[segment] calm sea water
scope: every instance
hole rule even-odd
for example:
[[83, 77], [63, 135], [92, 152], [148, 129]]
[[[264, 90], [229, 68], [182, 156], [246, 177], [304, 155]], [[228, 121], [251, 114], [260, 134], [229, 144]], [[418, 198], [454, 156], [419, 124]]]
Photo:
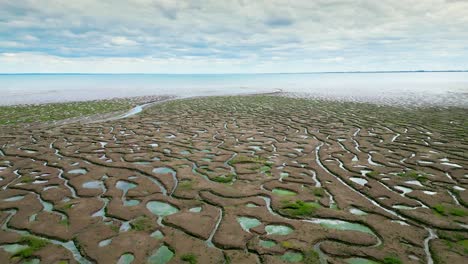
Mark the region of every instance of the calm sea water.
[[468, 72], [425, 72], [423, 73], [323, 73], [301, 74], [234, 74], [206, 75], [128, 74], [24, 74], [12, 75], [6, 74], [0, 75], [0, 105], [5, 105], [76, 101], [123, 97], [151, 95], [174, 95], [182, 97], [263, 93], [276, 91], [280, 89], [284, 92], [288, 92], [295, 96], [333, 99], [338, 100], [372, 102], [391, 104], [460, 106], [468, 107]]

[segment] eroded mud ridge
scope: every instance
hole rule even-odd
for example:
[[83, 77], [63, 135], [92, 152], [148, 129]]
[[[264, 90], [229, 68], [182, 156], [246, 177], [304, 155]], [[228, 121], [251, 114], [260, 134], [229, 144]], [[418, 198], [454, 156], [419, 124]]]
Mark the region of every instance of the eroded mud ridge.
[[51, 129], [10, 127], [1, 127], [0, 150], [0, 263], [14, 263], [28, 260], [32, 263], [118, 263], [282, 263], [287, 262], [320, 263], [463, 263], [467, 256], [468, 229], [467, 204], [467, 109], [401, 109], [363, 104], [326, 102], [268, 96], [246, 96], [242, 97], [217, 97], [172, 101], [155, 106], [134, 117], [101, 123], [65, 125]]

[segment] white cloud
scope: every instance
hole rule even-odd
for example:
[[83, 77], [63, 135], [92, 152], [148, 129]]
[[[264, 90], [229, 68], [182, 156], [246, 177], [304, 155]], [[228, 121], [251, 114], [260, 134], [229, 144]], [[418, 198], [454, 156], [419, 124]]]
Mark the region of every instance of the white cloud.
[[28, 41], [34, 41], [32, 42], [37, 41], [40, 39], [36, 37], [28, 34], [26, 36], [25, 34], [22, 38], [23, 40]]
[[120, 46], [134, 46], [139, 44], [135, 41], [127, 38], [127, 37], [122, 36], [118, 36], [116, 37], [112, 37], [110, 41], [111, 41], [112, 44]]
[[19, 42], [13, 41], [0, 41], [0, 48], [20, 48], [25, 47], [25, 45]]
[[[227, 66], [225, 71], [235, 71], [239, 62], [245, 66], [239, 70], [266, 69], [282, 72], [286, 68], [276, 63], [280, 61], [299, 71], [315, 70], [361, 68], [372, 70], [382, 64], [409, 69], [422, 67], [426, 69], [445, 67], [468, 68], [462, 59], [468, 62], [468, 1], [418, 0], [371, 0], [353, 1], [347, 0], [289, 1], [283, 0], [255, 1], [241, 0], [235, 1], [201, 0], [194, 1], [150, 0], [89, 0], [71, 1], [49, 0], [40, 1], [28, 0], [0, 1], [0, 52], [28, 54], [41, 54], [46, 58], [62, 58], [77, 57], [81, 63], [86, 60], [121, 58], [166, 61], [184, 61], [184, 65], [192, 63], [198, 65], [204, 60], [208, 62], [215, 60], [234, 65], [230, 70]], [[452, 54], [462, 58], [454, 61]], [[0, 65], [1, 71], [9, 67]], [[335, 58], [346, 58], [345, 62]], [[146, 68], [149, 72], [155, 68]]]
[[319, 60], [322, 62], [328, 63], [333, 62], [340, 62], [346, 59], [343, 57], [334, 57], [332, 58], [323, 58]]

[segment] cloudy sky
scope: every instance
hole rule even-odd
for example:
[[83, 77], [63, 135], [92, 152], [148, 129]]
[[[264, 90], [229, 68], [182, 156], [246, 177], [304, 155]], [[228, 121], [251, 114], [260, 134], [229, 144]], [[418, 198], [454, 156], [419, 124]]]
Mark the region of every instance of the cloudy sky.
[[134, 72], [159, 73], [298, 72], [401, 70], [420, 70], [468, 69], [468, 0], [223, 0], [81, 0], [77, 1], [57, 0], [0, 0], [0, 72]]

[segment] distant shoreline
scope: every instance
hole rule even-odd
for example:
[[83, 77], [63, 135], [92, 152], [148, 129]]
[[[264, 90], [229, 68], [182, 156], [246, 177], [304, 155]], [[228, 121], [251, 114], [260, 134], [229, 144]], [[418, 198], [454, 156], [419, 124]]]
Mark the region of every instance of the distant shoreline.
[[468, 94], [468, 72], [419, 72], [396, 72], [390, 73], [372, 72], [339, 73], [265, 74], [213, 74], [209, 75], [203, 74], [26, 74], [0, 75], [0, 91], [3, 95], [0, 99], [0, 105], [10, 105], [55, 103], [75, 101], [88, 101], [105, 99], [155, 95], [172, 95], [181, 97], [235, 95], [270, 92], [280, 89], [284, 92], [296, 94], [305, 94], [309, 97], [366, 102], [381, 104], [440, 106], [460, 106], [467, 107], [466, 98]]
[[280, 72], [276, 73], [272, 72], [258, 73], [72, 73], [33, 73], [0, 73], [0, 75], [166, 75], [170, 76], [179, 75], [202, 75], [200, 76], [208, 75], [264, 75], [293, 74], [361, 74], [384, 73], [453, 73], [468, 72], [468, 70], [431, 70], [397, 71], [387, 70], [389, 71], [334, 71], [312, 72], [286, 72], [284, 73]]

